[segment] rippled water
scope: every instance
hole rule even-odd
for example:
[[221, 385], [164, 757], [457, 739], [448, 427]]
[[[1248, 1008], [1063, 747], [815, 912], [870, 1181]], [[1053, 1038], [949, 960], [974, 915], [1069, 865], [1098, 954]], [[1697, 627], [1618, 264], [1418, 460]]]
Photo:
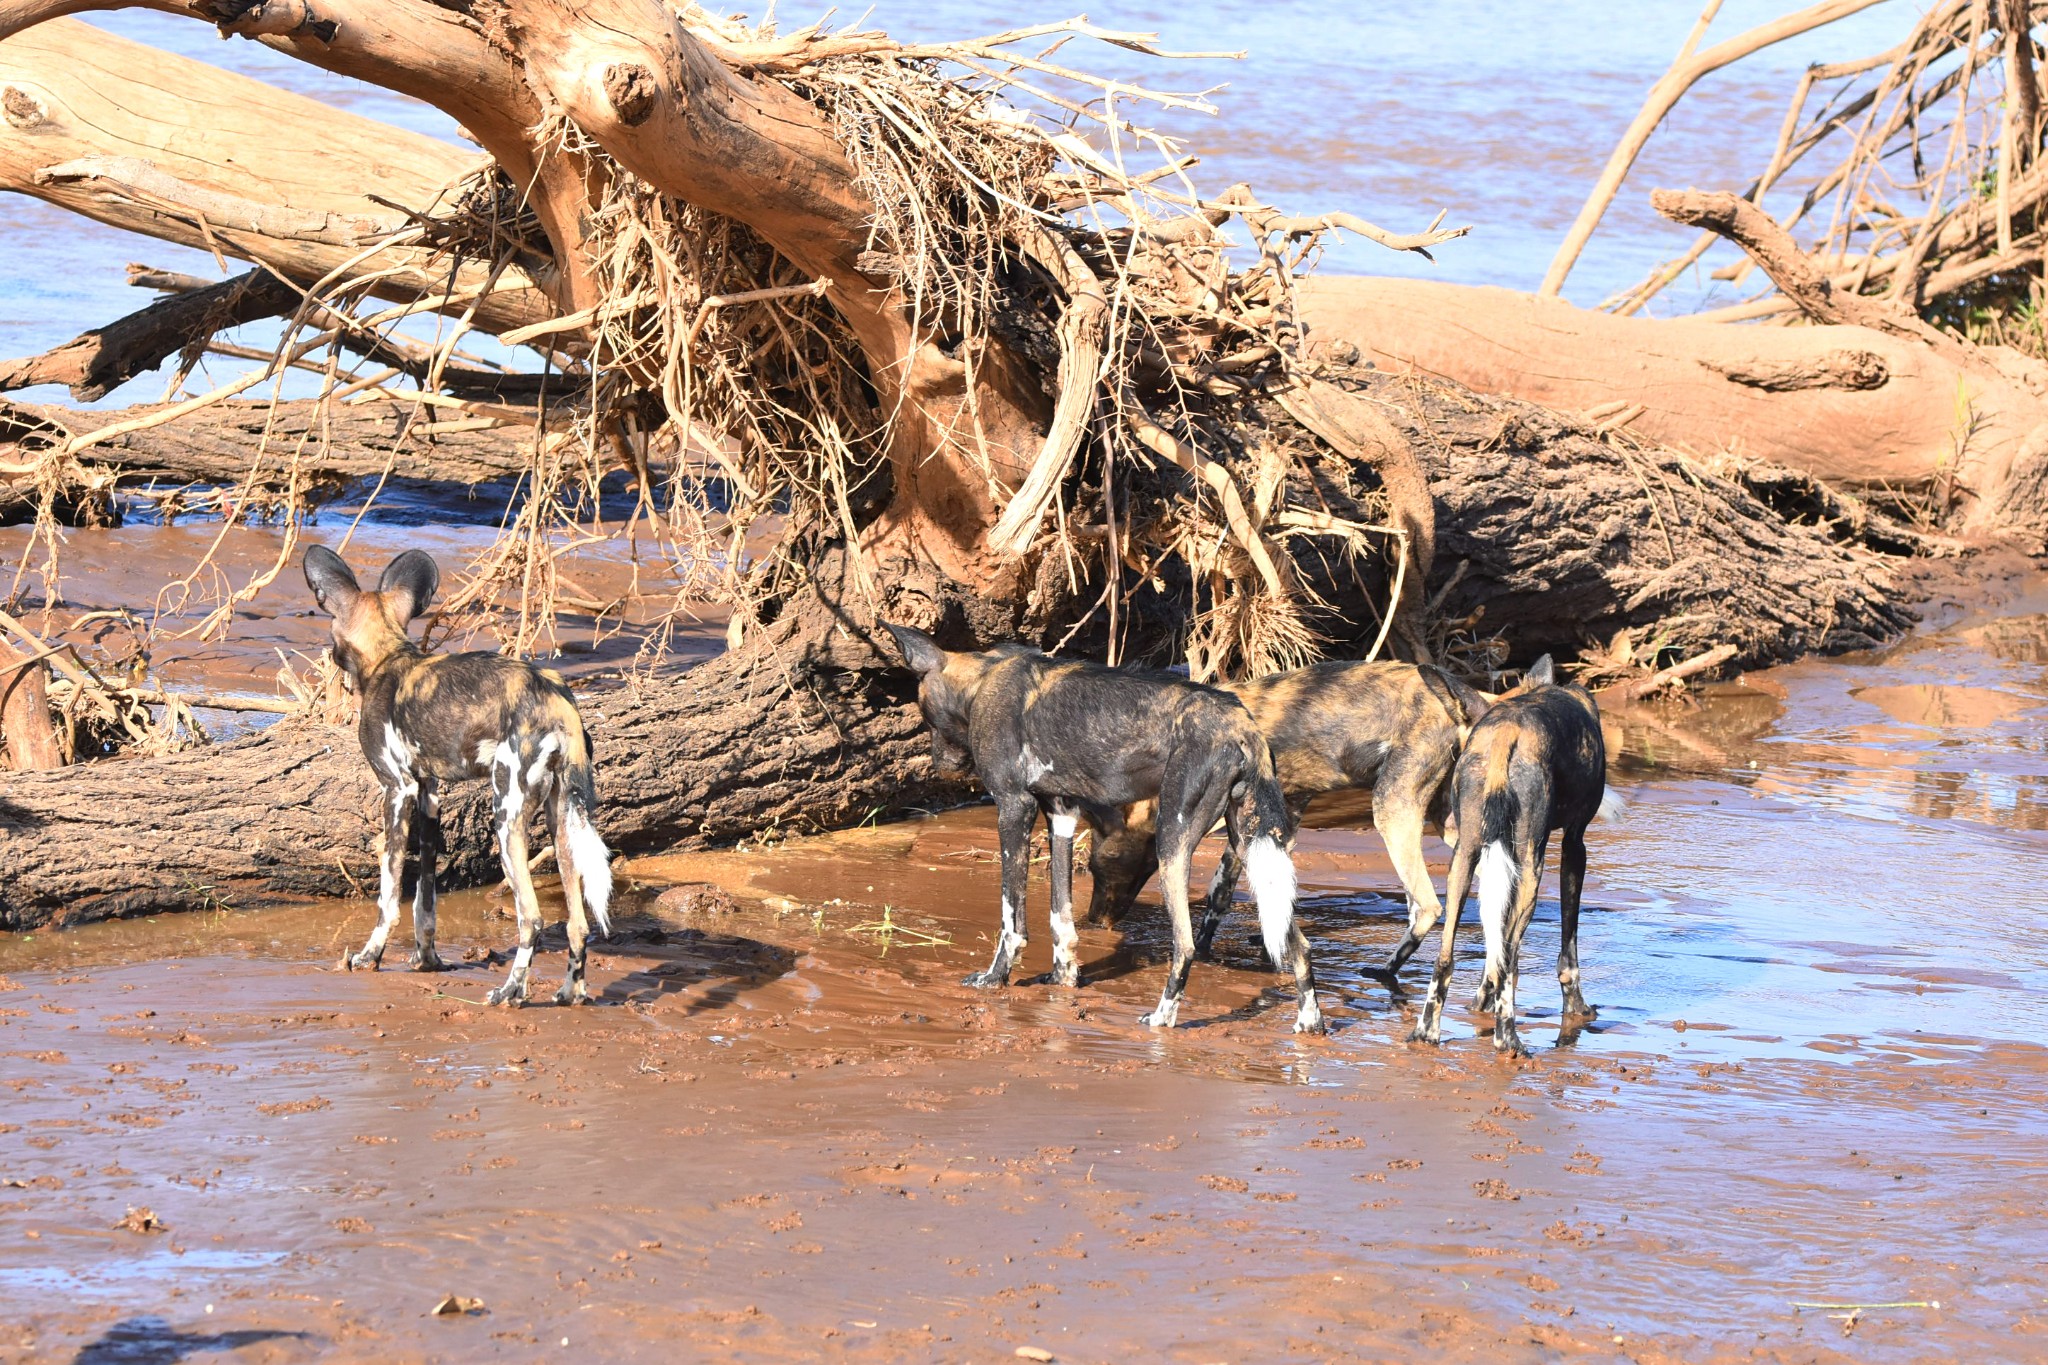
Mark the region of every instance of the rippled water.
[[[1325, 267], [1339, 272], [1420, 274], [1453, 281], [1533, 288], [1621, 130], [1677, 50], [1699, 11], [1693, 0], [1648, 0], [1620, 7], [1602, 0], [1356, 4], [1317, 0], [1277, 7], [1221, 3], [1172, 5], [1112, 2], [1087, 9], [1101, 26], [1155, 32], [1174, 50], [1244, 50], [1243, 60], [1165, 64], [1081, 44], [1063, 56], [1173, 90], [1217, 87], [1218, 116], [1164, 115], [1158, 123], [1204, 156], [1200, 183], [1214, 190], [1241, 178], [1289, 210], [1348, 209], [1394, 230], [1418, 229], [1443, 208], [1451, 224], [1472, 224], [1472, 236], [1441, 248], [1435, 265], [1354, 240], [1331, 249]], [[1740, 185], [1764, 160], [1802, 65], [1880, 50], [1915, 19], [1919, 6], [1892, 0], [1827, 30], [1767, 51], [1704, 82], [1653, 141], [1567, 291], [1587, 304], [1639, 279], [1689, 240], [1648, 210], [1646, 192], [1657, 185]], [[0, 351], [27, 355], [137, 307], [143, 298], [125, 285], [121, 265], [130, 260], [213, 275], [210, 258], [97, 226], [16, 195], [0, 202], [12, 255], [0, 284]], [[318, 71], [245, 41], [221, 43], [205, 25], [148, 13], [95, 15], [93, 23], [347, 106], [356, 112], [453, 139], [453, 123], [428, 107]], [[938, 39], [985, 34], [1066, 14], [980, 0], [881, 0], [865, 22], [905, 36]], [[1789, 0], [1728, 0], [1707, 39], [1714, 42], [1796, 8]], [[164, 379], [143, 377], [109, 401], [156, 399]], [[1673, 292], [1667, 307], [1692, 308], [1711, 295], [1703, 286]], [[817, 10], [783, 8], [784, 29], [815, 17]]]

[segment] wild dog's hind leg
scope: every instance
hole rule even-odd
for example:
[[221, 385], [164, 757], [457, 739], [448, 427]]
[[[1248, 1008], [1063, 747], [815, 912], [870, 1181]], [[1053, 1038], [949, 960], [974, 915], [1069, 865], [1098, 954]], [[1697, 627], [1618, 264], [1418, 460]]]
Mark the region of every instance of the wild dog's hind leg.
[[1160, 794], [1157, 841], [1160, 858], [1160, 878], [1173, 938], [1172, 959], [1160, 999], [1155, 1009], [1138, 1022], [1157, 1028], [1174, 1028], [1196, 951], [1188, 890], [1192, 851], [1223, 812], [1228, 801], [1230, 782], [1226, 779], [1212, 779], [1200, 788], [1170, 768]]
[[[1197, 958], [1204, 961], [1213, 961], [1213, 943], [1225, 915], [1234, 902], [1236, 890], [1242, 871], [1242, 848], [1243, 814], [1239, 803], [1233, 802], [1225, 809], [1226, 841], [1223, 853], [1207, 890], [1203, 918], [1195, 938], [1194, 949]], [[1262, 941], [1255, 949], [1263, 960], [1264, 952]]]
[[438, 816], [439, 801], [438, 788], [432, 778], [420, 782], [413, 822], [413, 842], [417, 864], [417, 881], [413, 906], [415, 949], [411, 964], [415, 971], [442, 971], [447, 969], [436, 948], [437, 914], [437, 861], [444, 847], [441, 825]]
[[1586, 862], [1584, 828], [1564, 830], [1560, 855], [1560, 901], [1561, 939], [1558, 963], [1558, 974], [1563, 1000], [1563, 1013], [1567, 1018], [1588, 1019], [1597, 1017], [1597, 1011], [1586, 1003], [1581, 990], [1577, 938], [1580, 905]]
[[1527, 1056], [1527, 1050], [1520, 1040], [1516, 1022], [1516, 995], [1522, 942], [1533, 916], [1540, 880], [1546, 836], [1539, 835], [1534, 850], [1524, 850], [1519, 866], [1514, 900], [1502, 928], [1502, 939], [1497, 960], [1497, 994], [1494, 1002], [1495, 1024], [1493, 1043], [1496, 1051], [1512, 1056]]
[[991, 967], [964, 979], [963, 984], [980, 988], [996, 988], [1007, 984], [1016, 961], [1029, 939], [1024, 912], [1028, 881], [1030, 833], [1039, 809], [1035, 800], [1028, 794], [998, 797], [998, 822], [1002, 867], [1001, 923]]
[[509, 764], [495, 764], [492, 771], [494, 802], [493, 815], [496, 838], [506, 881], [512, 892], [517, 910], [519, 943], [505, 984], [489, 992], [485, 999], [491, 1004], [522, 1005], [527, 998], [530, 967], [541, 928], [541, 916], [528, 868], [529, 857], [525, 829], [525, 789], [516, 760]]
[[1375, 803], [1374, 821], [1406, 894], [1408, 909], [1407, 929], [1384, 969], [1389, 981], [1402, 968], [1443, 914], [1422, 848], [1424, 811], [1410, 801], [1394, 799]]
[[377, 969], [399, 916], [404, 859], [419, 788], [409, 773], [384, 783], [382, 792], [384, 820], [380, 856], [379, 920], [366, 944], [359, 952], [344, 958], [343, 965], [349, 969]]
[[551, 778], [548, 813], [567, 910], [568, 955], [565, 977], [555, 996], [556, 1004], [581, 1005], [589, 999], [585, 978], [586, 948], [589, 936], [589, 924], [581, 883], [581, 871], [576, 864], [569, 836], [569, 786], [567, 777], [558, 773]]
[[1420, 1041], [1435, 1044], [1440, 1042], [1441, 1015], [1454, 965], [1455, 943], [1464, 902], [1470, 887], [1475, 861], [1475, 850], [1461, 844], [1455, 851], [1449, 870], [1438, 957], [1420, 1019], [1408, 1038], [1410, 1042]]
[[1051, 899], [1051, 925], [1053, 937], [1054, 966], [1050, 977], [1052, 984], [1073, 987], [1080, 985], [1078, 954], [1079, 939], [1074, 923], [1072, 882], [1073, 862], [1072, 852], [1078, 817], [1074, 808], [1055, 803], [1046, 810], [1049, 833]]

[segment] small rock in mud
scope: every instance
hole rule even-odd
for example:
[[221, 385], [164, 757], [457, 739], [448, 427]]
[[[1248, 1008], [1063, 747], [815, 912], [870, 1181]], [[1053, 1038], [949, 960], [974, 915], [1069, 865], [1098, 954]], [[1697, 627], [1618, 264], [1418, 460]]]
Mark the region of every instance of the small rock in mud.
[[1200, 1177], [1202, 1183], [1216, 1190], [1233, 1193], [1246, 1193], [1249, 1189], [1248, 1183], [1238, 1178], [1213, 1174]]
[[736, 899], [722, 888], [709, 883], [687, 883], [667, 888], [655, 897], [650, 909], [657, 917], [668, 918], [699, 915], [724, 915], [738, 913], [740, 906]]
[[486, 1312], [484, 1301], [478, 1298], [447, 1294], [431, 1310], [434, 1316], [475, 1315]]
[[1509, 1187], [1505, 1181], [1495, 1178], [1473, 1182], [1473, 1190], [1483, 1198], [1507, 1201], [1515, 1201], [1520, 1199], [1520, 1194]]
[[332, 1226], [339, 1232], [359, 1234], [368, 1233], [374, 1230], [371, 1224], [366, 1220], [360, 1217], [348, 1216], [333, 1220]]
[[168, 1230], [167, 1226], [148, 1208], [131, 1206], [123, 1220], [114, 1226], [118, 1229], [138, 1234], [160, 1233]]

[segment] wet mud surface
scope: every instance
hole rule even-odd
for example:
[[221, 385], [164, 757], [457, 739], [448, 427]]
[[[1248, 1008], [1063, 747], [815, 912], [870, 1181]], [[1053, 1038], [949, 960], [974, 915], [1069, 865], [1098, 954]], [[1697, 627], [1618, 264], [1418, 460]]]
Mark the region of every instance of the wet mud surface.
[[[1226, 925], [1218, 964], [1198, 966], [1177, 1032], [1139, 1028], [1163, 969], [1166, 936], [1151, 892], [1125, 935], [1083, 930], [1084, 988], [972, 991], [957, 982], [987, 960], [998, 888], [992, 822], [979, 808], [875, 830], [624, 864], [618, 935], [594, 955], [591, 1008], [482, 1008], [512, 930], [502, 900], [479, 890], [444, 901], [443, 952], [471, 959], [444, 976], [334, 969], [374, 916], [368, 902], [235, 910], [0, 939], [0, 1360], [521, 1360], [571, 1351], [592, 1359], [1001, 1360], [1031, 1346], [1066, 1361], [1312, 1359], [1875, 1361], [2048, 1359], [2048, 1284], [2039, 1220], [2048, 1198], [2048, 948], [2034, 891], [2048, 838], [2048, 591], [1987, 613], [1963, 613], [1883, 654], [1801, 664], [1716, 689], [1699, 708], [1611, 717], [1625, 822], [1594, 829], [1582, 950], [1597, 1023], [1563, 1037], [1545, 971], [1524, 981], [1530, 1062], [1500, 1062], [1468, 1000], [1478, 972], [1471, 916], [1442, 1048], [1403, 1044], [1417, 1005], [1368, 979], [1402, 928], [1395, 878], [1354, 806], [1319, 809], [1298, 853], [1332, 1034], [1294, 1038], [1287, 989], [1252, 964], [1249, 913]], [[1050, 966], [1040, 875], [1026, 973]], [[1547, 885], [1530, 959], [1555, 953], [1555, 907]], [[482, 1307], [434, 1315], [449, 1294]]]

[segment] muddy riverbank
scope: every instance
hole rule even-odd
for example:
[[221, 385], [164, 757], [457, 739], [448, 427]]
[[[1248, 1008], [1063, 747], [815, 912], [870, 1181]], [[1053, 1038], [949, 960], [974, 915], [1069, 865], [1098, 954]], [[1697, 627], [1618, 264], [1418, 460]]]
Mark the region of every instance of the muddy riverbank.
[[[600, 1007], [499, 1012], [476, 1005], [501, 968], [473, 960], [445, 978], [331, 969], [374, 912], [362, 901], [128, 921], [1, 940], [0, 1359], [513, 1360], [570, 1349], [598, 1359], [997, 1359], [1030, 1345], [1066, 1360], [1324, 1358], [1898, 1361], [2048, 1357], [2048, 1274], [2038, 1256], [2038, 1211], [2048, 1194], [2048, 949], [2030, 898], [2048, 828], [2048, 585], [2028, 581], [1993, 611], [1956, 605], [1892, 650], [1777, 669], [1712, 691], [1698, 711], [1615, 718], [1627, 821], [1595, 832], [1583, 941], [1596, 1025], [1560, 1039], [1551, 982], [1531, 983], [1533, 1062], [1499, 1064], [1465, 1000], [1477, 974], [1468, 951], [1442, 1050], [1401, 1045], [1415, 1007], [1363, 978], [1400, 932], [1394, 880], [1371, 834], [1313, 828], [1301, 840], [1308, 920], [1335, 1025], [1327, 1040], [1289, 1036], [1277, 979], [1251, 969], [1244, 921], [1226, 929], [1222, 966], [1197, 969], [1179, 1032], [1137, 1028], [1164, 961], [1162, 926], [1143, 911], [1129, 940], [1084, 933], [1085, 988], [971, 992], [957, 978], [986, 958], [996, 893], [993, 832], [983, 810], [775, 845], [626, 863], [634, 910], [592, 970]], [[444, 909], [443, 944], [476, 959], [510, 938], [500, 901], [472, 891]], [[1531, 957], [1555, 951], [1554, 902], [1544, 902]], [[483, 1300], [476, 1314], [430, 1315], [447, 1293]], [[1847, 1324], [1812, 1304], [1878, 1304]], [[1025, 967], [1050, 960], [1041, 926]]]

